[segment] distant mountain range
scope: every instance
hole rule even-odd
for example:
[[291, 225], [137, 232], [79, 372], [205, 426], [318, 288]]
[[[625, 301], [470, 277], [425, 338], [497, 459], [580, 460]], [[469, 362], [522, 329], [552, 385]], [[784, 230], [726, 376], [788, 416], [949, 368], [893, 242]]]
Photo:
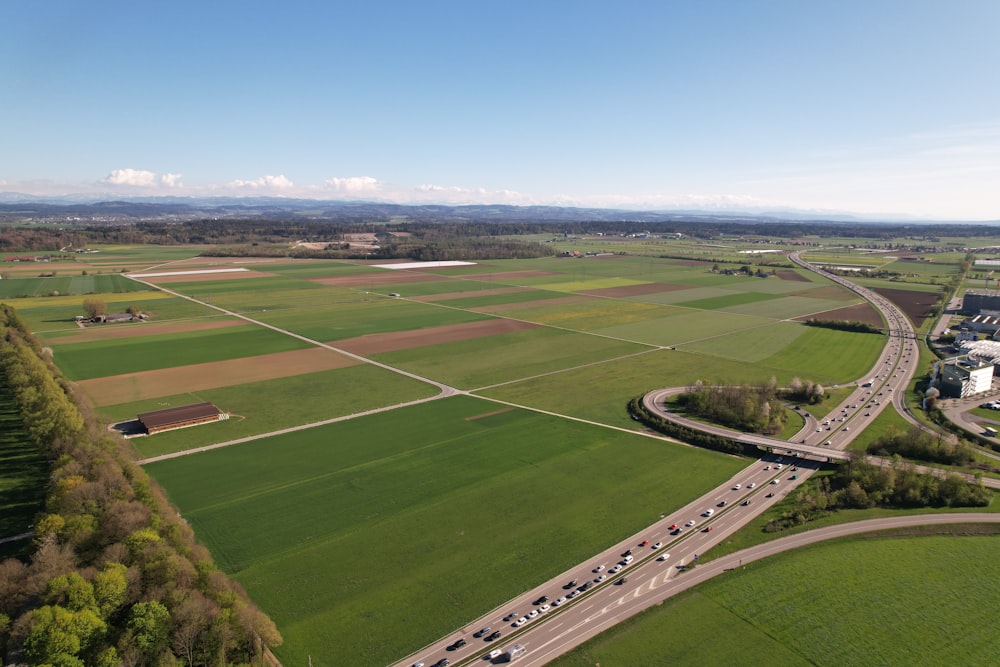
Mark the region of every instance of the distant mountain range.
[[[103, 200], [82, 196], [46, 197], [0, 192], [0, 221], [57, 221], [87, 223], [122, 223], [144, 221], [178, 221], [211, 218], [245, 218], [323, 221], [392, 219], [397, 220], [495, 222], [665, 222], [682, 221], [691, 222], [790, 223], [815, 222], [853, 224], [861, 223], [937, 224], [941, 221], [902, 219], [865, 219], [857, 216], [787, 210], [768, 212], [685, 210], [656, 211], [548, 206], [480, 205], [413, 205], [365, 201], [294, 199], [275, 197], [238, 198], [136, 197], [127, 199]], [[981, 225], [1000, 224], [1000, 221], [965, 223]]]

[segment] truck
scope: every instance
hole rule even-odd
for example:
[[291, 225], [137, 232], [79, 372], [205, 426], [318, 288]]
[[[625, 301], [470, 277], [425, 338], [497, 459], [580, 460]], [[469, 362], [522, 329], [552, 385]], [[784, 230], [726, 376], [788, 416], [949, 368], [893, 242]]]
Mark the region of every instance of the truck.
[[514, 661], [521, 657], [526, 651], [525, 647], [520, 644], [515, 644], [515, 645], [507, 649], [503, 657], [503, 661], [508, 662]]
[[987, 425], [984, 429], [984, 434], [988, 437], [997, 437], [999, 431], [995, 428]]

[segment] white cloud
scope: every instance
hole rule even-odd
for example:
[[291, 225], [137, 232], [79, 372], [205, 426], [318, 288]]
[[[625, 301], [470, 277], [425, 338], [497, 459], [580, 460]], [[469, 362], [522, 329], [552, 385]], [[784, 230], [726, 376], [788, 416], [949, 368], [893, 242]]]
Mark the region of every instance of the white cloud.
[[283, 175], [271, 176], [273, 175], [266, 175], [253, 180], [234, 180], [227, 184], [228, 186], [242, 189], [261, 190], [287, 190], [293, 188], [294, 184]]
[[336, 192], [353, 194], [358, 193], [372, 193], [378, 191], [382, 185], [377, 179], [367, 176], [360, 177], [344, 177], [346, 178], [334, 177], [326, 180], [324, 184]]
[[164, 186], [170, 188], [180, 188], [184, 186], [180, 181], [182, 174], [167, 173], [160, 175], [160, 183]]
[[153, 186], [156, 178], [156, 174], [150, 171], [127, 168], [114, 170], [102, 180], [107, 184], [146, 187]]

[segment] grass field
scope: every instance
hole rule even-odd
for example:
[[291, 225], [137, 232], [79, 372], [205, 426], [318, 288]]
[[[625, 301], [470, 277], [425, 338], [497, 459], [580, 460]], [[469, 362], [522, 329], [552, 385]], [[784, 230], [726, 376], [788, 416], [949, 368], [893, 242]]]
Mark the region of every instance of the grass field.
[[172, 335], [66, 344], [54, 347], [54, 357], [65, 375], [71, 380], [78, 380], [229, 359], [304, 348], [310, 345], [305, 342], [262, 327], [246, 325]]
[[[237, 576], [258, 603], [272, 615], [287, 641], [277, 654], [287, 664], [304, 664], [310, 654], [315, 665], [384, 665], [644, 526], [666, 509], [679, 506], [743, 466], [738, 459], [524, 411], [512, 410], [478, 399], [459, 397], [148, 466], [222, 565]], [[628, 483], [628, 502], [620, 502], [623, 479]]]
[[[92, 275], [59, 275], [51, 277], [11, 278], [0, 281], [0, 298], [46, 296], [54, 293], [58, 295], [84, 295], [98, 293], [112, 293], [145, 291], [147, 287], [118, 274], [94, 274]], [[44, 264], [39, 264], [40, 270], [44, 270]]]
[[170, 431], [130, 441], [143, 457], [153, 456], [269, 432], [302, 424], [307, 424], [436, 395], [437, 389], [432, 386], [368, 364], [214, 389], [133, 403], [102, 407], [98, 413], [111, 422], [132, 419], [141, 412], [205, 401], [209, 401], [232, 414], [231, 419], [199, 427]]
[[1000, 564], [995, 557], [998, 536], [857, 537], [816, 545], [763, 560], [698, 587], [620, 625], [552, 664], [559, 667], [606, 665], [653, 666], [671, 664], [746, 665], [759, 663], [763, 655], [771, 665], [983, 665], [1000, 663], [1000, 638], [984, 616], [1000, 597]]

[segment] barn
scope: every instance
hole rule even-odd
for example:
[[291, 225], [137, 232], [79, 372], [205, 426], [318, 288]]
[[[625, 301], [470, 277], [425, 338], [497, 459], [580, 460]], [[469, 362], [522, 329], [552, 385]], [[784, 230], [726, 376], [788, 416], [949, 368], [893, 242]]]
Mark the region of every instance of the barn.
[[204, 402], [137, 414], [138, 421], [149, 435], [162, 431], [218, 421], [227, 419], [228, 415], [209, 402]]

